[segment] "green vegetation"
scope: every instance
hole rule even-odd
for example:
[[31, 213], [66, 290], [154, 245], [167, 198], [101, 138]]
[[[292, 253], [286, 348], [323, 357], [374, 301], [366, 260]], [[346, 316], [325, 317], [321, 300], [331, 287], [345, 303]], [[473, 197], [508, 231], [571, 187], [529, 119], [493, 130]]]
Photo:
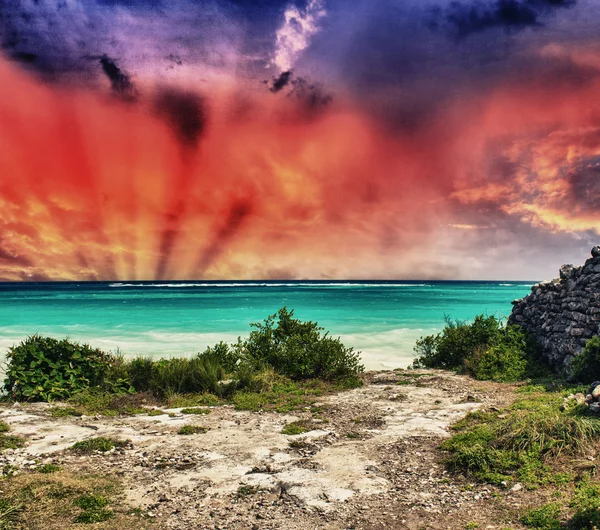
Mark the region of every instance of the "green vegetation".
[[186, 435], [203, 434], [207, 432], [208, 428], [206, 427], [194, 425], [184, 425], [179, 429], [178, 434], [181, 435]]
[[193, 415], [198, 415], [209, 414], [211, 411], [211, 409], [198, 407], [194, 407], [190, 408], [184, 408], [180, 411], [182, 414]]
[[84, 414], [80, 410], [72, 407], [53, 407], [49, 412], [52, 417], [80, 417]]
[[75, 443], [70, 449], [79, 453], [106, 452], [111, 451], [111, 450], [125, 446], [128, 442], [116, 440], [104, 437], [95, 437], [97, 438], [92, 438]]
[[26, 401], [66, 401], [69, 406], [57, 406], [49, 411], [53, 417], [92, 415], [146, 414], [155, 415], [162, 413], [147, 408], [157, 405], [183, 409], [183, 414], [201, 414], [210, 412], [205, 407], [230, 402], [239, 410], [258, 410], [264, 408], [281, 412], [290, 412], [311, 404], [315, 397], [361, 384], [359, 354], [328, 335], [317, 323], [300, 321], [284, 307], [260, 323], [254, 323], [249, 337], [231, 345], [221, 342], [192, 357], [154, 360], [149, 358], [139, 357], [131, 360], [65, 339], [59, 340], [35, 335], [10, 349], [4, 386], [11, 398]]
[[4, 422], [0, 422], [0, 451], [8, 449], [16, 449], [24, 446], [25, 440], [19, 436], [9, 435], [5, 434], [10, 431], [9, 425]]
[[[140, 514], [134, 516], [126, 505], [122, 504], [122, 486], [115, 479], [83, 474], [75, 474], [59, 470], [48, 474], [37, 472], [25, 472], [3, 479], [0, 500], [0, 530], [34, 530], [79, 528], [92, 523], [94, 528], [105, 530], [118, 528], [120, 530], [140, 530]], [[151, 523], [145, 523], [144, 527], [149, 527]]]
[[129, 391], [129, 384], [125, 379], [118, 377], [116, 368], [123, 361], [118, 357], [112, 356], [85, 344], [79, 344], [65, 339], [61, 340], [33, 335], [18, 345], [10, 348], [7, 354], [8, 361], [4, 388], [13, 399], [25, 401], [50, 401], [68, 398], [75, 393], [92, 386], [110, 389], [112, 391]]
[[521, 518], [521, 522], [526, 526], [541, 530], [560, 530], [562, 527], [560, 520], [561, 505], [557, 503], [550, 503], [537, 508], [531, 509]]
[[282, 434], [287, 435], [297, 435], [306, 433], [312, 429], [311, 423], [305, 420], [302, 420], [294, 422], [285, 425], [281, 432]]
[[446, 326], [440, 334], [423, 337], [418, 340], [415, 347], [417, 357], [413, 364], [414, 368], [439, 368], [452, 370], [470, 375], [476, 379], [503, 382], [511, 382], [541, 375], [546, 371], [540, 364], [539, 357], [535, 343], [519, 326], [505, 325], [495, 317], [479, 315], [470, 323], [453, 321], [446, 318]]
[[583, 455], [588, 448], [594, 446], [600, 433], [600, 421], [594, 418], [582, 417], [576, 410], [563, 413], [560, 409], [563, 399], [561, 393], [532, 393], [517, 401], [506, 410], [490, 412], [480, 411], [471, 413], [453, 427], [457, 434], [442, 443], [441, 448], [449, 452], [447, 463], [451, 469], [468, 472], [481, 480], [496, 484], [506, 481], [518, 481], [531, 489], [553, 481], [552, 468], [548, 463], [563, 455], [570, 458]]
[[595, 336], [587, 342], [581, 354], [574, 357], [570, 365], [570, 379], [574, 381], [590, 382], [600, 380], [600, 336]]
[[577, 530], [590, 530], [600, 526], [600, 484], [597, 480], [595, 459], [600, 448], [600, 418], [586, 415], [579, 405], [563, 406], [565, 396], [581, 388], [560, 384], [521, 386], [519, 399], [505, 409], [480, 410], [469, 414], [453, 426], [454, 435], [439, 446], [447, 453], [446, 464], [450, 470], [498, 486], [519, 483], [529, 490], [542, 488], [546, 493], [539, 496], [547, 499], [551, 493], [555, 501], [528, 510], [521, 515], [521, 523], [527, 527], [542, 530], [557, 530], [562, 527]]
[[45, 464], [37, 468], [37, 472], [44, 474], [56, 473], [62, 470], [62, 467], [58, 465], [54, 464]]

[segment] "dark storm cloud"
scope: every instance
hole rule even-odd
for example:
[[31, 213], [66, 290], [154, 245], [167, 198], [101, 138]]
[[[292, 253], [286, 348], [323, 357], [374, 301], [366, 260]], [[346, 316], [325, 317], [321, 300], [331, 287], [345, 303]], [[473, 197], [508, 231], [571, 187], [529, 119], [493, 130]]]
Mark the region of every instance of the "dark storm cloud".
[[171, 127], [179, 141], [184, 145], [190, 147], [196, 146], [205, 129], [206, 123], [206, 114], [204, 101], [196, 93], [180, 91], [175, 89], [165, 89], [158, 94], [155, 101], [155, 107], [156, 113], [164, 119]]
[[581, 161], [567, 173], [567, 182], [569, 186], [569, 193], [573, 208], [583, 212], [594, 213], [600, 211], [600, 157], [594, 157], [594, 158]]
[[270, 92], [276, 93], [280, 91], [290, 83], [292, 76], [292, 71], [285, 71], [280, 74], [277, 78], [274, 78], [272, 83], [270, 87]]
[[542, 19], [556, 9], [573, 7], [577, 0], [499, 0], [487, 5], [481, 2], [469, 4], [454, 2], [445, 14], [446, 22], [459, 37], [463, 37], [492, 28], [499, 27], [509, 30], [517, 30], [544, 24]]
[[99, 61], [105, 74], [110, 80], [113, 91], [119, 96], [125, 99], [134, 99], [136, 95], [136, 90], [129, 76], [118, 67], [115, 61], [106, 55], [103, 55]]
[[183, 0], [166, 2], [157, 0], [92, 0], [84, 2], [62, 2], [55, 0], [0, 0], [0, 44], [6, 56], [41, 74], [45, 80], [62, 80], [94, 87], [103, 73], [90, 58], [106, 55], [112, 64], [103, 64], [105, 74], [110, 76], [113, 88], [123, 93], [128, 87], [112, 66], [117, 66], [121, 74], [134, 75], [151, 73], [161, 77], [173, 63], [168, 57], [177, 57], [180, 63], [204, 65], [209, 68], [223, 68], [235, 48], [239, 46], [244, 33], [241, 18], [245, 11], [225, 0], [210, 2]]

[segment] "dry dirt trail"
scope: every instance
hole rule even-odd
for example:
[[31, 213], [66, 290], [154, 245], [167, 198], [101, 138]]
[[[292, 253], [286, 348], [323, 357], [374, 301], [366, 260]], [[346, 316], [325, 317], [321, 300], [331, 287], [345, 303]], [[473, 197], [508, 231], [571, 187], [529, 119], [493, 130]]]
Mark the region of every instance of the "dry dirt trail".
[[[24, 405], [2, 409], [0, 419], [10, 424], [13, 432], [29, 439], [26, 447], [0, 454], [0, 465], [32, 466], [34, 461], [58, 462], [68, 469], [115, 475], [126, 485], [126, 502], [147, 512], [156, 529], [227, 529], [464, 528], [469, 521], [481, 521], [480, 528], [504, 528], [496, 513], [487, 512], [494, 493], [487, 487], [448, 477], [436, 447], [449, 434], [448, 427], [466, 413], [480, 407], [503, 406], [513, 393], [504, 385], [478, 382], [443, 371], [371, 372], [364, 387], [321, 398], [318, 414], [309, 410], [294, 414], [237, 411], [231, 406], [215, 406], [209, 414], [200, 416], [181, 415], [178, 408], [159, 416], [52, 418], [47, 414], [48, 405]], [[108, 453], [79, 456], [65, 450], [75, 442], [98, 436], [108, 436], [132, 441], [128, 446]], [[280, 432], [287, 423], [301, 419], [311, 420], [311, 431], [300, 435], [285, 435]], [[201, 424], [209, 429], [206, 433], [183, 437], [176, 432], [186, 423]]]

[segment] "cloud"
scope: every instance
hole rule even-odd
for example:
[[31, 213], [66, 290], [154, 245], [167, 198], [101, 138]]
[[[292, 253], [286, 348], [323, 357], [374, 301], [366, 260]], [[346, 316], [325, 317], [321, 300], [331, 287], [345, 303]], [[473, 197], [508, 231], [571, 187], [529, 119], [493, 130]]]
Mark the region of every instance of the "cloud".
[[274, 78], [270, 88], [271, 93], [277, 93], [289, 84], [291, 80], [292, 76], [292, 71], [285, 71], [280, 74], [277, 78]]
[[163, 118], [171, 127], [178, 140], [185, 146], [192, 147], [196, 146], [206, 127], [206, 106], [204, 101], [200, 96], [193, 92], [169, 88], [159, 90], [154, 102], [154, 108], [156, 113]]
[[129, 76], [118, 67], [115, 61], [106, 55], [103, 55], [99, 61], [105, 74], [110, 80], [113, 91], [121, 98], [131, 100], [136, 98], [136, 90]]
[[294, 5], [289, 6], [284, 13], [284, 24], [276, 31], [276, 36], [275, 51], [273, 59], [273, 63], [282, 73], [291, 70], [302, 53], [310, 44], [312, 38], [320, 29], [320, 24], [322, 20], [327, 14], [323, 0], [309, 0], [305, 8], [301, 10]]
[[464, 37], [496, 27], [517, 31], [529, 27], [542, 26], [542, 19], [557, 9], [572, 7], [576, 4], [577, 0], [496, 0], [489, 5], [483, 2], [468, 4], [457, 2], [453, 2], [445, 15], [446, 22], [458, 37]]

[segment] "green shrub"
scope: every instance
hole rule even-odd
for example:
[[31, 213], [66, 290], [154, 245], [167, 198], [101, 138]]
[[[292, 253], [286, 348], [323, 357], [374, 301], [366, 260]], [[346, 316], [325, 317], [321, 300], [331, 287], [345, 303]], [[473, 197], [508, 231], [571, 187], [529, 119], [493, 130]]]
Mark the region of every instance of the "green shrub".
[[560, 520], [560, 505], [557, 503], [549, 503], [538, 508], [530, 509], [526, 514], [521, 517], [521, 522], [526, 526], [534, 528], [538, 530], [560, 530], [562, 527]]
[[128, 381], [110, 378], [120, 360], [86, 344], [75, 343], [67, 339], [60, 340], [34, 335], [23, 341], [18, 345], [10, 348], [7, 354], [7, 366], [4, 387], [12, 399], [24, 401], [49, 401], [65, 399], [89, 387], [110, 385], [110, 391], [125, 391], [129, 389]]
[[152, 358], [146, 357], [137, 357], [129, 362], [127, 367], [129, 378], [134, 389], [138, 392], [146, 392], [152, 390], [152, 378], [155, 362]]
[[2, 421], [0, 421], [0, 433], [4, 433], [10, 431], [10, 429], [9, 425]]
[[539, 360], [539, 355], [534, 340], [518, 326], [509, 325], [504, 326], [501, 321], [492, 316], [477, 315], [472, 323], [458, 322], [446, 319], [447, 324], [440, 334], [423, 337], [418, 340], [414, 348], [417, 356], [412, 365], [416, 368], [441, 368], [466, 373], [477, 379], [504, 382], [511, 382], [542, 374], [545, 370]]
[[570, 364], [570, 379], [574, 381], [590, 382], [595, 381], [600, 379], [600, 335], [590, 339], [586, 344], [583, 350], [580, 354], [573, 358]]
[[36, 469], [38, 472], [44, 474], [49, 474], [61, 471], [62, 467], [58, 465], [54, 464], [45, 464]]
[[256, 329], [251, 332], [249, 338], [243, 341], [240, 338], [234, 348], [238, 353], [242, 363], [247, 363], [259, 372], [269, 366], [278, 373], [296, 380], [318, 378], [326, 380], [338, 380], [355, 376], [363, 370], [358, 352], [344, 346], [340, 341], [321, 333], [324, 329], [311, 321], [303, 322], [293, 317], [294, 311], [284, 307], [275, 314], [268, 317], [261, 323], [250, 324]]
[[119, 447], [123, 447], [127, 442], [118, 441], [110, 438], [102, 437], [95, 438], [92, 438], [75, 443], [71, 448], [74, 451], [80, 453], [92, 453], [96, 451], [101, 452], [107, 452]]
[[465, 369], [467, 373], [476, 379], [483, 380], [492, 380], [500, 382], [515, 382], [523, 379], [527, 371], [527, 360], [522, 349], [516, 346], [503, 343], [484, 348], [484, 347], [477, 349], [470, 358], [465, 360]]
[[600, 484], [591, 482], [588, 480], [583, 480], [578, 486], [571, 500], [570, 505], [575, 512], [572, 518], [569, 522], [569, 528], [577, 530], [592, 530], [595, 528], [600, 528]]

